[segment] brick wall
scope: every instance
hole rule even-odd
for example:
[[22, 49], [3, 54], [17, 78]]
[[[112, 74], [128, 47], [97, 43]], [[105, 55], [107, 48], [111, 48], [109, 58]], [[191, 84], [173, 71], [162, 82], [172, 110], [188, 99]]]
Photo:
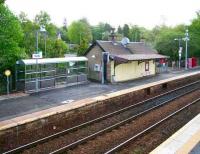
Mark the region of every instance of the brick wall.
[[95, 45], [97, 46], [95, 46], [90, 50], [86, 56], [88, 59], [88, 67], [89, 73], [88, 75], [89, 79], [100, 81], [101, 81], [101, 72], [99, 71], [94, 71], [94, 67], [96, 63], [97, 64], [101, 66], [102, 55], [102, 51], [99, 46]]

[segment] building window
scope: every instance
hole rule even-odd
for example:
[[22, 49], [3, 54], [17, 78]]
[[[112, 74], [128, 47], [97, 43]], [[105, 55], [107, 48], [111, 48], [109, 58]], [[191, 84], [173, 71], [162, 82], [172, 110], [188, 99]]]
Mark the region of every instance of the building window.
[[149, 71], [149, 61], [145, 61], [145, 71]]

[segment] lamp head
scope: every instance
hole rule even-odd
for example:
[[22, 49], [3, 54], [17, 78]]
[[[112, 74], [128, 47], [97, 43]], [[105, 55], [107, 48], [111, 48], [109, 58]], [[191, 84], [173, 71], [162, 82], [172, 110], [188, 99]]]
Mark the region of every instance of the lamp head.
[[41, 25], [40, 28], [40, 32], [46, 32], [45, 25]]

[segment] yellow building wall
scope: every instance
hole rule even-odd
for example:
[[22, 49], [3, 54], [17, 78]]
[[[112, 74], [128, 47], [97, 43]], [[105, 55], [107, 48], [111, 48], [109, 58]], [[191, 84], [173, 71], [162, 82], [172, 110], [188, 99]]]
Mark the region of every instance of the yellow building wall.
[[138, 65], [138, 61], [131, 61], [127, 63], [117, 65], [115, 68], [115, 75], [114, 72], [114, 61], [111, 61], [111, 78], [112, 82], [118, 82], [131, 80], [142, 77], [150, 75], [155, 75], [156, 71], [155, 70], [155, 62], [152, 61], [154, 60], [150, 60], [149, 63], [149, 71], [145, 71], [145, 62], [139, 63]]

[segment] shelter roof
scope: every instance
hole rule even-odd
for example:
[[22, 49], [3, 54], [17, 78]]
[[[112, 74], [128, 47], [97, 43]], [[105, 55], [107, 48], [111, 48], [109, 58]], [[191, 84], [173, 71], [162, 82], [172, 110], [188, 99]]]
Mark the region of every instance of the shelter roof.
[[[55, 63], [53, 64], [58, 63], [72, 62], [83, 61], [87, 61], [89, 60], [85, 57], [66, 57], [64, 58], [52, 58], [38, 59], [38, 64], [49, 64], [53, 63], [51, 64]], [[36, 64], [36, 59], [23, 59], [16, 62], [16, 64], [18, 64], [31, 65]]]

